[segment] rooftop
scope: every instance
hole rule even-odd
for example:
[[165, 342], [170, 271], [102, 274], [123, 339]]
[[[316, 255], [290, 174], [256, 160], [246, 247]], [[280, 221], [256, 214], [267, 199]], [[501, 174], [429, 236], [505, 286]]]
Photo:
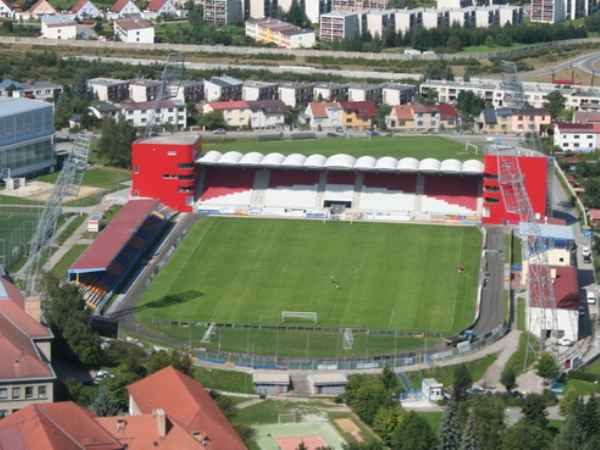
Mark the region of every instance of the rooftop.
[[118, 26], [124, 30], [128, 31], [142, 29], [146, 29], [153, 28], [153, 25], [145, 20], [140, 18], [125, 18], [121, 19], [117, 19], [114, 21]]
[[124, 80], [108, 78], [94, 78], [92, 79], [88, 79], [87, 83], [90, 84], [102, 85], [107, 86], [111, 86], [124, 84], [128, 84], [131, 82], [128, 80]]
[[52, 104], [43, 101], [24, 98], [0, 97], [0, 118], [14, 116], [14, 115], [37, 111], [41, 109], [52, 109]]
[[41, 16], [41, 22], [47, 26], [53, 27], [64, 26], [76, 26], [76, 22], [72, 20], [69, 16], [60, 14], [56, 15], [46, 16]]
[[198, 139], [202, 139], [200, 135], [181, 134], [177, 134], [169, 135], [168, 134], [138, 140], [137, 143], [142, 143], [149, 144], [153, 143], [160, 144], [185, 145], [192, 145], [196, 143]]
[[322, 373], [313, 373], [308, 376], [309, 380], [315, 385], [326, 384], [347, 384], [347, 380], [346, 376], [342, 373], [338, 372], [326, 372]]
[[[559, 239], [573, 241], [574, 237], [572, 228], [568, 226], [563, 226], [547, 224], [538, 224], [539, 229], [540, 233], [543, 238]], [[523, 222], [519, 222], [519, 236], [532, 236], [536, 234], [536, 232], [533, 228], [531, 224]]]
[[255, 372], [252, 374], [253, 384], [282, 384], [286, 385], [290, 383], [290, 375], [288, 372], [276, 371], [272, 371], [268, 372]]

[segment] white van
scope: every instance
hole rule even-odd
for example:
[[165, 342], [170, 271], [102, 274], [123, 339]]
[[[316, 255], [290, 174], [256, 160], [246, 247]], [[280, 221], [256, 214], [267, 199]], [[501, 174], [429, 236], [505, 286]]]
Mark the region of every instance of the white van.
[[589, 304], [596, 304], [596, 297], [595, 293], [593, 289], [588, 289], [587, 292], [586, 297], [588, 305]]

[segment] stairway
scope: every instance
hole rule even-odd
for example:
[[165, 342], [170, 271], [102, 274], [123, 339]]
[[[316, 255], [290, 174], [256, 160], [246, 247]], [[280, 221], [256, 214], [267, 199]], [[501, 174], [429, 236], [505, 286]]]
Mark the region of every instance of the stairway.
[[298, 374], [293, 372], [291, 375], [292, 389], [291, 393], [298, 396], [308, 396], [312, 395], [311, 392], [309, 383], [308, 378], [306, 373], [302, 373]]

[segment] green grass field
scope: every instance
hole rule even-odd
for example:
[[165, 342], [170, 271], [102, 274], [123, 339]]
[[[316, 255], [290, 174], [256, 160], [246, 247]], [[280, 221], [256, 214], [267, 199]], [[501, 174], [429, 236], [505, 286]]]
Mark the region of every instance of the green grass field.
[[[318, 326], [383, 329], [451, 334], [460, 331], [471, 324], [474, 315], [481, 234], [475, 227], [462, 227], [332, 222], [210, 217], [197, 223], [148, 289], [136, 307], [137, 315], [144, 325], [158, 332], [180, 338], [197, 330], [152, 325], [152, 320], [268, 324], [280, 324], [282, 311], [309, 311], [318, 313]], [[365, 342], [367, 353], [375, 352], [376, 334]], [[318, 339], [304, 334], [299, 338], [303, 342]], [[342, 287], [338, 291], [331, 280], [332, 275]], [[457, 266], [466, 267], [465, 272], [458, 274]], [[239, 328], [244, 337], [252, 332]], [[312, 325], [308, 321], [289, 324]]]
[[9, 205], [0, 205], [0, 264], [6, 269], [10, 269], [13, 259], [19, 256], [15, 249], [18, 247], [23, 250], [33, 235], [40, 210], [27, 207], [21, 208]]
[[430, 157], [436, 158], [441, 160], [453, 158], [463, 161], [471, 159], [483, 160], [483, 153], [481, 149], [482, 142], [479, 142], [480, 150], [476, 155], [473, 149], [465, 150], [465, 144], [442, 137], [436, 136], [403, 136], [399, 137], [385, 137], [370, 139], [356, 139], [334, 138], [300, 141], [291, 141], [259, 142], [255, 139], [234, 140], [230, 139], [220, 141], [210, 138], [203, 145], [203, 153], [214, 149], [223, 153], [229, 151], [238, 151], [244, 154], [255, 151], [265, 154], [276, 152], [286, 155], [294, 153], [299, 153], [304, 155], [319, 154], [329, 156], [339, 153], [348, 154], [356, 158], [367, 155], [377, 158], [385, 156], [390, 156], [399, 159], [405, 157], [413, 157], [419, 160]]

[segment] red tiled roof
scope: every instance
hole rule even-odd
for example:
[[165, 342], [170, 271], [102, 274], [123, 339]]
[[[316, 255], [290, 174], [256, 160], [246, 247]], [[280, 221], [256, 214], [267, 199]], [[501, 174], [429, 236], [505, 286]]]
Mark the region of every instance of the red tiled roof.
[[[15, 6], [19, 6], [15, 4], [13, 4], [9, 3], [8, 0], [0, 0], [0, 3], [4, 4], [8, 10], [14, 11], [15, 10]], [[0, 448], [0, 450], [2, 450], [1, 446]], [[1, 445], [1, 442], [0, 444]]]
[[167, 1], [168, 0], [151, 0], [146, 9], [149, 11], [158, 12], [163, 6]]
[[410, 121], [414, 120], [413, 119], [413, 113], [411, 105], [396, 105], [398, 106], [394, 106], [396, 117], [397, 120]]
[[77, 13], [84, 5], [90, 1], [91, 0], [79, 0], [70, 10], [71, 13]]
[[169, 366], [127, 387], [130, 396], [143, 414], [150, 414], [154, 408], [162, 408], [168, 416], [180, 422], [185, 426], [193, 430], [200, 430], [205, 431], [212, 444], [212, 450], [227, 450], [248, 449], [201, 383], [185, 375]]
[[135, 18], [128, 18], [116, 19], [114, 22], [120, 27], [125, 30], [135, 30], [142, 29], [153, 28], [152, 24], [145, 20], [137, 17]]
[[125, 205], [87, 249], [76, 261], [72, 266], [70, 270], [101, 270], [106, 269], [132, 236], [142, 224], [145, 218], [149, 216], [161, 200], [153, 199], [146, 200], [131, 200]]
[[106, 430], [94, 421], [95, 415], [84, 408], [72, 402], [60, 402], [32, 405], [28, 406], [0, 421], [0, 429], [17, 425], [25, 439], [29, 449], [44, 450], [122, 450], [123, 446]]
[[[29, 8], [28, 12], [35, 12], [36, 9], [41, 6], [41, 4], [45, 2], [47, 0], [39, 0]], [[56, 14], [56, 11], [54, 7], [48, 3], [47, 4]]]
[[[136, 415], [116, 417], [97, 417], [95, 421], [109, 431], [116, 438], [121, 442], [128, 444], [127, 450], [146, 450], [155, 448], [158, 441], [158, 449], [169, 450], [177, 450], [208, 449], [191, 433], [197, 430], [191, 430], [175, 420], [165, 415], [166, 427], [166, 434], [163, 436], [159, 436], [157, 418], [149, 414], [143, 415]], [[125, 420], [118, 425], [117, 420]]]
[[25, 437], [22, 432], [18, 424], [12, 424], [3, 428], [0, 426], [0, 450], [30, 450]]
[[368, 101], [360, 101], [356, 102], [350, 101], [343, 101], [339, 103], [343, 110], [347, 112], [350, 111], [355, 111], [358, 118], [369, 117], [376, 117], [378, 113], [376, 107], [372, 102]]
[[588, 209], [587, 211], [593, 221], [597, 221], [600, 220], [600, 209]]
[[336, 102], [310, 102], [309, 106], [312, 112], [314, 118], [327, 118], [328, 116], [326, 108], [331, 107], [335, 107], [340, 105]]
[[439, 111], [440, 111], [442, 121], [443, 120], [452, 119], [456, 119], [458, 116], [456, 109], [451, 105], [442, 103], [443, 104], [436, 105]]
[[248, 109], [249, 107], [248, 102], [240, 100], [238, 101], [233, 101], [213, 102], [209, 102], [209, 106], [214, 110], [238, 109]]
[[566, 132], [589, 131], [594, 131], [594, 124], [587, 124], [567, 123], [557, 122], [553, 124], [562, 132]]
[[[551, 266], [550, 271], [556, 271], [556, 277], [552, 279], [557, 308], [569, 310], [579, 310], [579, 288], [577, 276], [577, 268], [570, 266]], [[530, 287], [532, 299], [532, 306], [539, 307], [539, 303], [535, 304], [540, 296], [540, 288], [533, 282]], [[530, 265], [529, 270], [533, 274], [542, 269], [537, 265]]]
[[117, 0], [117, 2], [111, 7], [109, 11], [117, 13], [121, 12], [121, 10], [131, 1], [129, 0]]

